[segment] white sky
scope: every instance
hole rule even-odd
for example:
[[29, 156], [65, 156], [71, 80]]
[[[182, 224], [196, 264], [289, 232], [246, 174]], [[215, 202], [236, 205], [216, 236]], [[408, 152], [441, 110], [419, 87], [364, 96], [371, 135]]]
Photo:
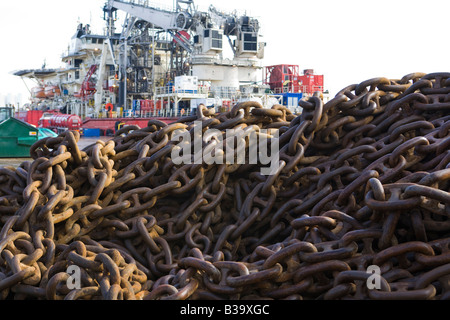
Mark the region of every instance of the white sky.
[[[450, 0], [376, 0], [371, 1], [361, 0], [280, 0], [272, 1], [250, 0], [193, 0], [199, 9], [206, 11], [209, 4], [228, 12], [237, 9], [259, 19], [262, 29], [263, 40], [267, 43], [263, 65], [288, 64], [299, 65], [301, 70], [310, 68], [325, 76], [325, 86], [332, 96], [345, 86], [375, 77], [399, 78], [411, 72], [441, 72], [450, 71], [450, 41], [449, 30]], [[40, 68], [45, 59], [49, 68], [61, 66], [60, 57], [67, 47], [79, 21], [84, 24], [90, 23], [94, 32], [102, 33], [104, 25], [102, 10], [105, 0], [33, 0], [11, 1], [1, 0], [0, 5], [0, 26], [2, 41], [0, 56], [0, 107], [6, 102], [14, 103], [22, 94], [22, 102], [28, 98], [26, 87], [20, 78], [10, 75], [13, 70]], [[174, 0], [155, 0], [155, 2], [172, 6]], [[122, 27], [118, 25], [118, 33]]]

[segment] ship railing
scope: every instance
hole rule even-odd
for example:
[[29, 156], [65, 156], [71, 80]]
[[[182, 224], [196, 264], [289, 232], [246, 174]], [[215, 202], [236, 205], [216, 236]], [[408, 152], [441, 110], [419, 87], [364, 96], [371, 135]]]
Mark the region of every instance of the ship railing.
[[285, 87], [279, 87], [272, 90], [274, 94], [295, 93], [306, 92], [307, 86], [295, 86], [297, 87], [291, 86], [287, 86]]
[[205, 86], [197, 86], [196, 88], [190, 89], [178, 89], [174, 87], [176, 86], [166, 86], [162, 87], [157, 87], [155, 91], [156, 96], [161, 96], [182, 95], [197, 94], [204, 95], [208, 95], [209, 93], [209, 88]]
[[310, 91], [314, 92], [319, 91], [323, 91], [325, 87], [321, 86], [315, 86], [309, 87], [311, 86], [301, 85], [303, 86], [292, 87], [294, 86], [280, 87], [276, 88], [271, 91], [275, 94], [292, 93], [311, 93], [309, 92], [309, 88], [313, 89]]
[[176, 114], [174, 109], [160, 109], [162, 110], [146, 111], [137, 111], [133, 114], [132, 112], [130, 115], [132, 117], [150, 118], [157, 117], [183, 117], [190, 116], [192, 111], [183, 109], [178, 110]]
[[115, 111], [113, 112], [100, 112], [97, 114], [93, 114], [89, 115], [89, 118], [94, 119], [114, 118], [118, 118], [119, 116], [119, 114]]
[[94, 114], [89, 117], [92, 119], [99, 119], [130, 118], [143, 118], [164, 117], [183, 117], [190, 116], [192, 112], [188, 109], [179, 109], [175, 115], [175, 109], [168, 109], [148, 110], [150, 111], [144, 110], [135, 110], [127, 109], [129, 110], [124, 110], [119, 113], [117, 112], [99, 112], [98, 114]]
[[322, 86], [314, 86], [313, 89], [313, 91], [319, 91], [323, 92], [324, 91], [324, 87]]

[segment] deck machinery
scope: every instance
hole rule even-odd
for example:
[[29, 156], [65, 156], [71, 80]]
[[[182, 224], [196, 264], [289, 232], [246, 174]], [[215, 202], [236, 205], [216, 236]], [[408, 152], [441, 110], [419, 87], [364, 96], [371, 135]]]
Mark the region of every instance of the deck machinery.
[[[191, 0], [177, 0], [175, 8], [171, 10], [156, 7], [148, 1], [124, 1], [108, 0], [104, 7], [105, 18], [107, 22], [108, 38], [115, 36], [115, 18], [118, 10], [125, 12], [126, 16], [120, 36], [119, 47], [119, 56], [114, 57], [114, 50], [110, 50], [105, 53], [112, 55], [116, 65], [119, 87], [117, 101], [109, 101], [125, 110], [130, 108], [134, 99], [145, 99], [158, 100], [158, 88], [172, 86], [177, 76], [187, 75], [197, 77], [199, 82], [208, 84], [209, 95], [226, 99], [235, 98], [243, 86], [256, 84], [261, 74], [265, 43], [260, 42], [260, 26], [257, 19], [247, 16], [239, 16], [235, 13], [231, 14], [223, 13], [211, 5], [207, 12], [198, 11]], [[96, 98], [95, 111], [99, 112], [104, 101]], [[226, 57], [226, 42], [231, 52], [231, 57]]]

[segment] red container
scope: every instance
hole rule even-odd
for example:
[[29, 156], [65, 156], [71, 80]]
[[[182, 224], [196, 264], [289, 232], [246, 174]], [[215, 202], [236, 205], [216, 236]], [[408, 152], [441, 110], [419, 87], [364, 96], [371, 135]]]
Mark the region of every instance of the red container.
[[317, 91], [323, 92], [324, 90], [324, 76], [322, 75], [314, 75], [312, 68], [307, 70], [305, 70], [305, 74], [299, 77], [299, 83], [301, 92], [305, 93], [312, 94]]
[[32, 125], [37, 126], [39, 125], [39, 121], [42, 116], [44, 112], [41, 110], [31, 110], [27, 111], [17, 111], [15, 117], [18, 119], [28, 123]]
[[275, 93], [301, 93], [312, 94], [317, 91], [324, 92], [324, 75], [314, 75], [314, 69], [305, 69], [302, 76], [299, 73], [299, 67], [296, 65], [275, 65], [266, 67], [264, 72], [265, 84], [270, 85], [271, 90]]

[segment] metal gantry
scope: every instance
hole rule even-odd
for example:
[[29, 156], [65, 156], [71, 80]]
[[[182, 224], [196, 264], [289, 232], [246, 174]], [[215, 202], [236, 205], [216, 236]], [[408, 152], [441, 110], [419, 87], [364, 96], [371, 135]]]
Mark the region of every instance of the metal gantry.
[[[110, 37], [112, 33], [114, 21], [111, 17], [119, 10], [127, 13], [120, 38], [119, 53], [117, 64], [119, 87], [118, 105], [126, 109], [133, 99], [156, 99], [157, 87], [171, 86], [177, 76], [188, 75], [198, 76], [199, 80], [209, 82], [212, 87], [234, 87], [238, 92], [240, 83], [254, 84], [261, 68], [260, 61], [263, 57], [264, 43], [258, 43], [259, 29], [259, 20], [246, 16], [239, 17], [236, 13], [227, 15], [211, 6], [206, 13], [197, 10], [192, 0], [177, 0], [172, 8], [160, 8], [148, 1], [129, 1], [108, 0], [104, 8]], [[223, 59], [223, 39], [225, 35], [234, 55], [233, 59]]]

